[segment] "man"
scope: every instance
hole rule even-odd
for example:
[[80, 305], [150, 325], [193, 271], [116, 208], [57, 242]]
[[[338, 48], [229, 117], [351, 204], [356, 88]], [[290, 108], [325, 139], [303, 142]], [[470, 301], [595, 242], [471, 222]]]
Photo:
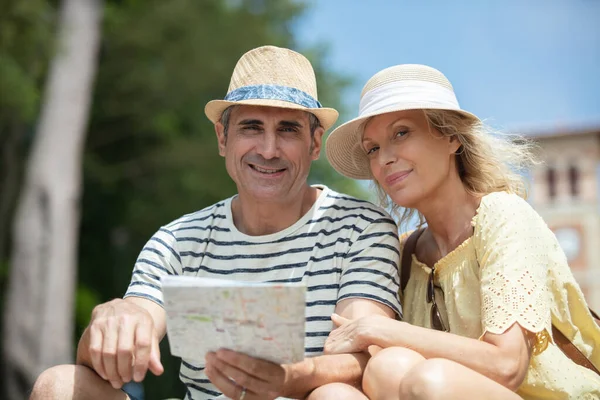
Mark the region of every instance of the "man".
[[373, 314], [394, 317], [401, 312], [397, 296], [398, 239], [395, 224], [385, 212], [369, 203], [336, 193], [325, 186], [308, 186], [307, 181], [311, 163], [319, 157], [324, 131], [333, 125], [338, 115], [336, 110], [321, 107], [317, 99], [316, 82], [312, 67], [305, 57], [288, 49], [266, 46], [252, 50], [241, 57], [234, 70], [226, 99], [208, 102], [204, 111], [215, 126], [219, 152], [225, 159], [227, 171], [237, 185], [238, 195], [192, 214], [187, 215], [159, 229], [140, 252], [125, 299], [117, 299], [97, 307], [79, 343], [76, 366], [61, 366], [50, 369], [39, 377], [31, 398], [44, 398], [44, 393], [52, 393], [52, 398], [127, 399], [120, 389], [125, 382], [142, 380], [148, 369], [154, 374], [162, 374], [158, 344], [167, 332], [159, 277], [176, 274], [250, 281], [303, 282], [307, 285], [305, 360], [296, 364], [279, 365], [226, 350], [207, 354], [205, 365], [182, 358], [180, 376], [187, 389], [186, 399], [207, 399], [224, 395], [235, 400], [272, 399], [278, 397], [328, 399], [332, 393], [347, 399], [364, 397], [358, 389], [368, 354], [322, 355], [324, 342], [333, 327], [330, 317], [333, 312], [350, 319]]

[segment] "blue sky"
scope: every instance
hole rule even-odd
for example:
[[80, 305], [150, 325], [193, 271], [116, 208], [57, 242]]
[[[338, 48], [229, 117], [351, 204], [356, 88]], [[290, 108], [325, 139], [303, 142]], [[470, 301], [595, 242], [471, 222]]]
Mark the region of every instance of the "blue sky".
[[362, 86], [377, 71], [395, 64], [418, 63], [430, 65], [442, 71], [453, 84], [461, 106], [487, 120], [493, 127], [522, 133], [596, 127], [600, 127], [600, 0], [586, 0], [468, 1], [312, 0], [311, 8], [297, 25], [296, 32], [300, 48], [319, 43], [329, 45], [329, 63], [334, 70], [343, 72], [355, 78], [356, 84], [344, 95], [351, 114], [343, 119], [355, 116]]

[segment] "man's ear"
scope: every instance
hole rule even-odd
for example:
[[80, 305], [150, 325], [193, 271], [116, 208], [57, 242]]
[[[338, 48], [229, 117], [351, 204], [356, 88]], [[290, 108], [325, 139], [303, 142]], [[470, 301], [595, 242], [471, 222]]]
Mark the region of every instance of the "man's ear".
[[225, 133], [225, 129], [224, 125], [220, 122], [216, 122], [214, 126], [218, 142], [219, 155], [223, 157], [225, 156], [225, 151], [227, 139], [227, 135]]
[[324, 131], [323, 127], [318, 127], [314, 132], [312, 140], [311, 157], [313, 161], [317, 160], [319, 158], [321, 149], [322, 147]]

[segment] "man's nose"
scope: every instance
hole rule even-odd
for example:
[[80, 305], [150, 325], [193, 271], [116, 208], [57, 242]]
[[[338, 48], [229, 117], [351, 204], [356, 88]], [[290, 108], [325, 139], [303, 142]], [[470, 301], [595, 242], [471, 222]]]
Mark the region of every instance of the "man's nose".
[[260, 144], [257, 147], [257, 151], [263, 158], [268, 159], [272, 159], [278, 157], [278, 137], [275, 132], [271, 132], [265, 131], [261, 138]]

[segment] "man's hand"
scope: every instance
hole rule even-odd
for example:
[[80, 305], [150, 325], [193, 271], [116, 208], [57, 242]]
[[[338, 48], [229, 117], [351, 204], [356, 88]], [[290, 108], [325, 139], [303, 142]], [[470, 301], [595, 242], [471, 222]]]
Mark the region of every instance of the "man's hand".
[[86, 365], [93, 369], [104, 379], [110, 382], [115, 389], [121, 388], [123, 384], [132, 380], [139, 382], [143, 380], [148, 369], [156, 375], [162, 374], [163, 367], [160, 361], [159, 340], [153, 317], [147, 309], [133, 302], [121, 299], [116, 299], [95, 307], [90, 324], [80, 342], [78, 352], [78, 363]]
[[205, 373], [214, 385], [226, 396], [234, 400], [242, 400], [274, 399], [284, 395], [284, 390], [288, 373], [286, 366], [259, 359], [240, 353], [225, 349], [221, 349], [216, 352], [211, 352], [206, 355]]

